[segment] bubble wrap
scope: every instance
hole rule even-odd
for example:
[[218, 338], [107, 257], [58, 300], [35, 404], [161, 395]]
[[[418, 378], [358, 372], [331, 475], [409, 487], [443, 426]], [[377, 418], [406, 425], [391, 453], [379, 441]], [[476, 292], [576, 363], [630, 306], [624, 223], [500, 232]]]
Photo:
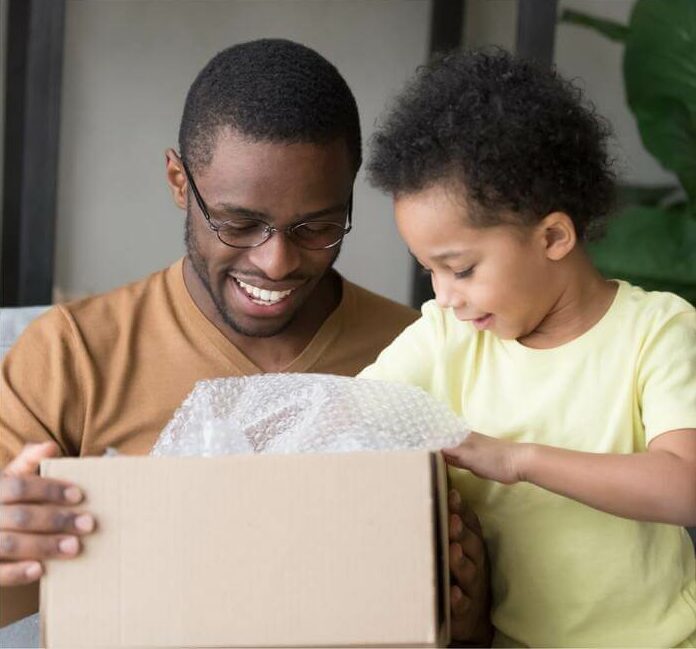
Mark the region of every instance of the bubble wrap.
[[198, 382], [162, 432], [152, 451], [151, 455], [217, 455], [247, 453], [343, 452], [364, 450], [437, 449], [457, 445], [468, 433], [465, 423], [444, 405], [419, 388], [386, 382], [318, 374], [265, 374], [236, 378], [225, 378]]

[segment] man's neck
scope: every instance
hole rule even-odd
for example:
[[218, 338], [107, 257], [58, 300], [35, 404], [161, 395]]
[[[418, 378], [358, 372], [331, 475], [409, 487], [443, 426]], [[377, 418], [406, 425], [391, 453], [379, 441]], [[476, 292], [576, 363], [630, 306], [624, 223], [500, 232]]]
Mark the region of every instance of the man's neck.
[[235, 346], [256, 365], [265, 372], [281, 371], [288, 367], [306, 348], [323, 325], [340, 303], [342, 295], [342, 280], [335, 271], [330, 270], [320, 282], [311, 296], [286, 329], [277, 335], [266, 337], [247, 337], [233, 330], [228, 337]]
[[184, 261], [183, 273], [186, 287], [193, 300], [206, 317], [255, 365], [264, 372], [282, 371], [292, 363], [305, 349], [325, 322], [342, 301], [342, 278], [334, 271], [330, 269], [318, 284], [308, 299], [285, 329], [276, 335], [264, 337], [251, 337], [237, 331], [224, 321], [207, 290], [196, 273], [188, 257]]

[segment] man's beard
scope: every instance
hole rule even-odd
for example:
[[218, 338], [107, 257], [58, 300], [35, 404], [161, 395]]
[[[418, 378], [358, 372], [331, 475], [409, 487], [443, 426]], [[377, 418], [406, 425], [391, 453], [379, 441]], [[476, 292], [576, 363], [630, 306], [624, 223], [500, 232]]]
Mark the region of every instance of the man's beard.
[[[300, 309], [293, 312], [287, 320], [281, 323], [274, 329], [269, 330], [257, 331], [246, 328], [238, 322], [222, 298], [213, 291], [205, 261], [198, 251], [196, 236], [192, 227], [192, 216], [188, 208], [185, 223], [185, 243], [187, 254], [198, 277], [207, 291], [222, 321], [234, 331], [244, 336], [258, 338], [264, 338], [276, 336], [286, 330], [295, 319]], [[337, 251], [325, 272], [330, 271], [338, 255], [339, 250]]]

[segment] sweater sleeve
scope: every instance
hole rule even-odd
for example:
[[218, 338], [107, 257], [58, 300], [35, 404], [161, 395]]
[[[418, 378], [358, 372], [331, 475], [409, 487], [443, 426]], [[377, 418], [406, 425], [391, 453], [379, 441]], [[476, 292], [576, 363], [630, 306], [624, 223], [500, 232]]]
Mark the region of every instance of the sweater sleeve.
[[56, 441], [64, 455], [79, 455], [81, 433], [84, 416], [78, 368], [81, 362], [80, 348], [71, 317], [63, 307], [56, 306], [32, 322], [5, 356], [0, 367], [0, 468], [5, 467], [26, 443]]

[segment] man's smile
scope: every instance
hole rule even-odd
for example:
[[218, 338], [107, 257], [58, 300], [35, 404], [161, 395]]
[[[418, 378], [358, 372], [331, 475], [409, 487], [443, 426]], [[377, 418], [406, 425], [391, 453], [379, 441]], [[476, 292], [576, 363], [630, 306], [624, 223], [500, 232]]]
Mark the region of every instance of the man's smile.
[[236, 277], [232, 277], [236, 282], [252, 300], [254, 303], [262, 305], [271, 305], [279, 302], [291, 294], [296, 289], [294, 288], [283, 290], [273, 290], [260, 287], [243, 281]]

